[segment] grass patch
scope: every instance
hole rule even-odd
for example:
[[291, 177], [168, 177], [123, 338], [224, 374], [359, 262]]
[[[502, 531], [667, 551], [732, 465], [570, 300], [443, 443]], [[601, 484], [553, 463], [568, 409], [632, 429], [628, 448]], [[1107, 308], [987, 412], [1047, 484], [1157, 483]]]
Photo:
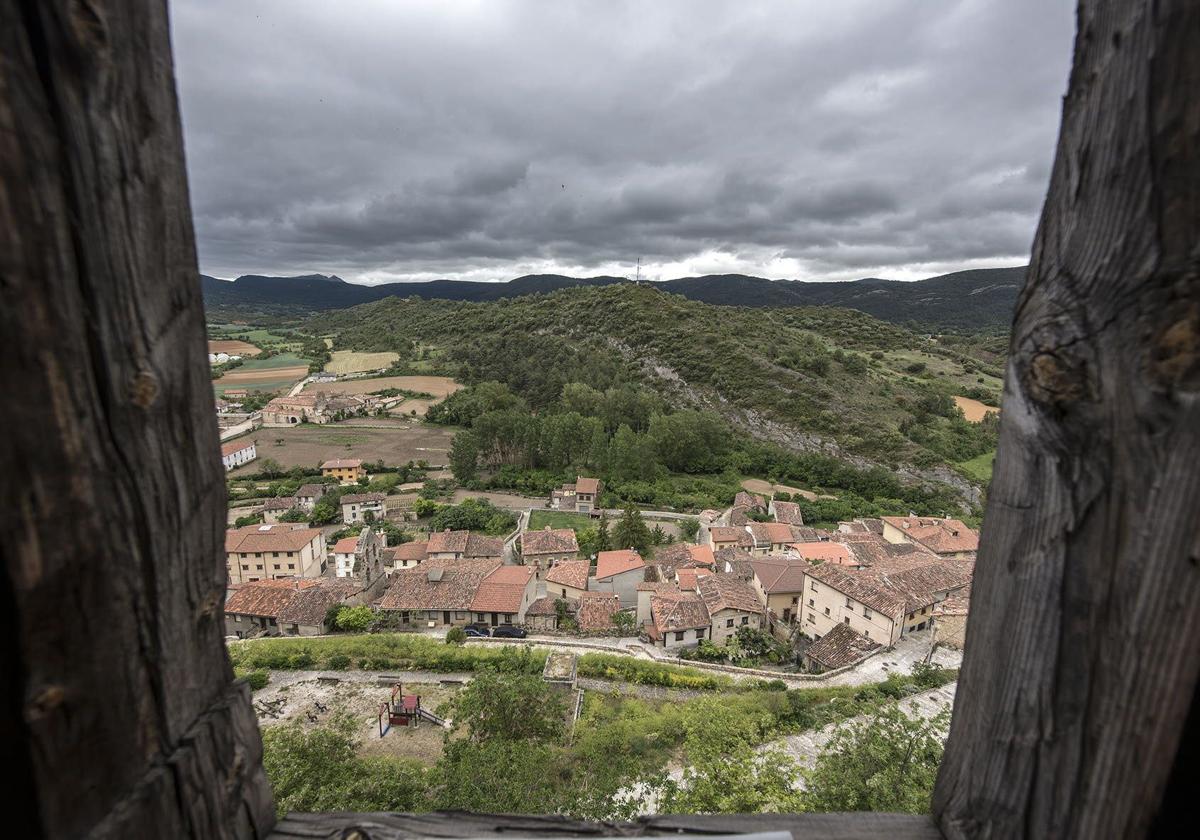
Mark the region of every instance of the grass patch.
[[985, 483], [991, 480], [996, 452], [992, 451], [958, 463], [957, 467], [970, 477]]
[[227, 645], [234, 669], [255, 670], [425, 670], [437, 672], [470, 672], [486, 667], [517, 673], [541, 674], [548, 652], [535, 650], [527, 646], [484, 647], [447, 645], [441, 640], [413, 634], [381, 634], [325, 638], [283, 638], [233, 642]]
[[595, 523], [588, 515], [561, 511], [534, 510], [531, 514], [528, 529], [532, 531], [541, 530], [547, 526], [556, 529], [563, 529], [568, 528], [576, 530], [591, 526]]
[[579, 676], [634, 684], [697, 690], [735, 690], [737, 685], [731, 677], [713, 674], [694, 668], [664, 664], [615, 655], [598, 653], [587, 653], [577, 661], [577, 672]]

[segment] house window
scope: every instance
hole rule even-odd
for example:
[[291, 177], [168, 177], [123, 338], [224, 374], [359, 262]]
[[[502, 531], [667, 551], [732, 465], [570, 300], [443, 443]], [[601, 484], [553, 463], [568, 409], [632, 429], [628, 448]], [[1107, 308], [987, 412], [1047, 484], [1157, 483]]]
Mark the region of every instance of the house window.
[[812, 582], [810, 582], [810, 586], [811, 590], [815, 592], [819, 590], [815, 581]]
[[281, 568], [280, 564], [276, 563], [277, 564], [273, 564], [273, 569], [278, 572]]
[[295, 564], [293, 563], [289, 563], [291, 564], [287, 564], [289, 569], [295, 569]]
[[870, 638], [870, 634], [869, 630], [864, 630], [864, 636], [868, 638]]
[[507, 625], [512, 623], [512, 614], [504, 614], [503, 619], [503, 623]]
[[733, 627], [734, 625], [734, 619], [732, 618], [728, 618], [726, 624], [727, 627]]
[[247, 564], [242, 564], [241, 568], [242, 568], [243, 571], [248, 571], [249, 569], [249, 565]]
[[684, 631], [675, 631], [675, 640], [680, 641], [684, 640], [685, 635]]
[[870, 610], [864, 606], [863, 611], [863, 616], [868, 619], [872, 617], [871, 614]]
[[262, 571], [263, 569], [263, 565], [261, 564], [257, 564], [256, 568], [258, 569], [256, 570]]
[[815, 617], [813, 613], [808, 613], [808, 614], [807, 618], [809, 623], [815, 623]]
[[797, 606], [798, 602], [798, 596], [792, 598], [792, 604]]
[[456, 620], [466, 620], [470, 615], [465, 611], [456, 611], [454, 615]]
[[703, 639], [705, 630], [701, 629], [695, 630], [696, 639]]
[[241, 623], [241, 616], [239, 615], [235, 615], [232, 620], [236, 623]]
[[850, 621], [848, 616], [847, 616], [845, 617], [844, 618], [844, 624], [845, 624], [849, 625]]
[[566, 590], [564, 587], [562, 590], [561, 588], [562, 596], [565, 598], [567, 594]]
[[824, 607], [824, 614], [827, 616], [831, 615], [830, 614], [830, 608], [826, 607], [825, 609]]
[[815, 600], [810, 598], [807, 604], [811, 607], [815, 606]]
[[436, 620], [438, 617], [438, 611], [434, 610], [427, 610], [427, 618], [431, 620]]
[[852, 608], [853, 604], [851, 599], [847, 597], [845, 606], [848, 608]]
[[747, 616], [742, 616], [741, 620], [741, 624], [744, 625], [748, 625], [749, 621], [749, 617]]

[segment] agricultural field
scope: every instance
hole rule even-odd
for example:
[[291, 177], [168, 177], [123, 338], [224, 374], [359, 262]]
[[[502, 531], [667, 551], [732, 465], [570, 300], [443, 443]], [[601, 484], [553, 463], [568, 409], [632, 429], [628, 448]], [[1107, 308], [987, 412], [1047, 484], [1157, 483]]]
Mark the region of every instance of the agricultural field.
[[208, 340], [208, 352], [213, 354], [222, 352], [230, 355], [253, 356], [261, 352], [261, 349], [256, 346], [245, 341], [229, 339]]
[[548, 526], [554, 529], [570, 528], [575, 530], [594, 526], [597, 520], [592, 520], [587, 514], [548, 510], [532, 510], [527, 530], [534, 531], [541, 530]]
[[999, 413], [999, 409], [993, 406], [987, 405], [977, 400], [961, 396], [952, 397], [956, 404], [962, 411], [964, 416], [967, 421], [977, 423], [982, 421], [988, 412]]
[[[958, 362], [940, 355], [909, 349], [884, 351], [883, 365], [889, 369], [887, 373], [894, 378], [904, 378], [923, 379], [946, 383], [963, 388], [984, 388], [999, 395], [1003, 384], [1002, 379], [980, 369], [969, 372]], [[924, 369], [917, 373], [907, 370], [911, 365], [924, 365]]]
[[338, 374], [346, 374], [373, 371], [387, 368], [393, 363], [399, 360], [399, 354], [394, 352], [359, 352], [343, 350], [331, 352], [331, 361], [324, 367], [325, 371]]
[[[434, 398], [407, 398], [391, 410], [392, 415], [423, 417], [430, 406], [463, 387], [452, 378], [441, 376], [419, 376], [411, 375], [355, 379], [331, 383], [311, 383], [305, 386], [304, 392], [322, 391], [327, 394], [356, 395], [372, 393], [391, 388], [420, 393], [432, 394]], [[378, 354], [356, 354], [361, 355], [382, 355]]]
[[264, 359], [251, 359], [240, 366], [229, 371], [213, 383], [219, 395], [226, 388], [245, 388], [263, 391], [269, 391], [285, 389], [307, 376], [309, 369], [308, 362], [294, 353], [288, 352]]
[[263, 459], [274, 459], [285, 469], [297, 466], [312, 467], [332, 458], [358, 458], [368, 461], [382, 460], [388, 465], [424, 460], [434, 465], [445, 464], [454, 429], [415, 424], [377, 428], [356, 426], [304, 424], [287, 428], [260, 428], [252, 436], [257, 445], [258, 459], [231, 472], [230, 476], [257, 472]]

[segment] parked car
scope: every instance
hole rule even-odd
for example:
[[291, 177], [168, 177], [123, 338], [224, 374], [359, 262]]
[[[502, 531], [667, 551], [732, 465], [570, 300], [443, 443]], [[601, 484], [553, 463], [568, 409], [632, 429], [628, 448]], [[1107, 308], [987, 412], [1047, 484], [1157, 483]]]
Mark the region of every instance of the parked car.
[[489, 637], [490, 633], [486, 626], [470, 625], [464, 627], [464, 632], [467, 637]]
[[508, 625], [503, 625], [495, 628], [493, 632], [493, 637], [512, 638], [525, 638], [527, 634], [526, 630], [520, 627]]

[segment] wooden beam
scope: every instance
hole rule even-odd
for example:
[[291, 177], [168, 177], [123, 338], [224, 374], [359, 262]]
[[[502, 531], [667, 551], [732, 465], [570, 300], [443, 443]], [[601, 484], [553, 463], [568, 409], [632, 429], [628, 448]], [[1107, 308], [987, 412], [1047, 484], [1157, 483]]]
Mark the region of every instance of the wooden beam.
[[357, 837], [363, 840], [404, 840], [408, 838], [543, 837], [581, 837], [670, 835], [695, 836], [787, 831], [797, 840], [938, 840], [942, 836], [928, 816], [873, 813], [831, 814], [693, 815], [659, 815], [622, 823], [581, 822], [558, 816], [538, 815], [492, 815], [461, 812], [436, 812], [424, 814], [290, 814], [278, 823], [269, 840], [312, 840], [319, 838]]
[[1200, 4], [1190, 0], [1086, 0], [1080, 3], [1073, 65], [1053, 172], [1025, 288], [1018, 301], [1002, 406], [999, 449], [982, 534], [968, 635], [951, 732], [935, 795], [934, 811], [947, 837], [1141, 837], [1148, 834], [1167, 788], [1184, 768], [1174, 766], [1200, 673], [1200, 95]]
[[27, 836], [262, 836], [274, 820], [270, 792], [261, 765], [261, 744], [245, 687], [234, 685], [222, 641], [224, 476], [220, 461], [164, 0], [12, 0], [0, 4], [0, 332], [5, 363], [0, 368], [0, 486], [2, 673], [7, 701], [0, 726], [21, 807], [10, 809], [8, 830]]

